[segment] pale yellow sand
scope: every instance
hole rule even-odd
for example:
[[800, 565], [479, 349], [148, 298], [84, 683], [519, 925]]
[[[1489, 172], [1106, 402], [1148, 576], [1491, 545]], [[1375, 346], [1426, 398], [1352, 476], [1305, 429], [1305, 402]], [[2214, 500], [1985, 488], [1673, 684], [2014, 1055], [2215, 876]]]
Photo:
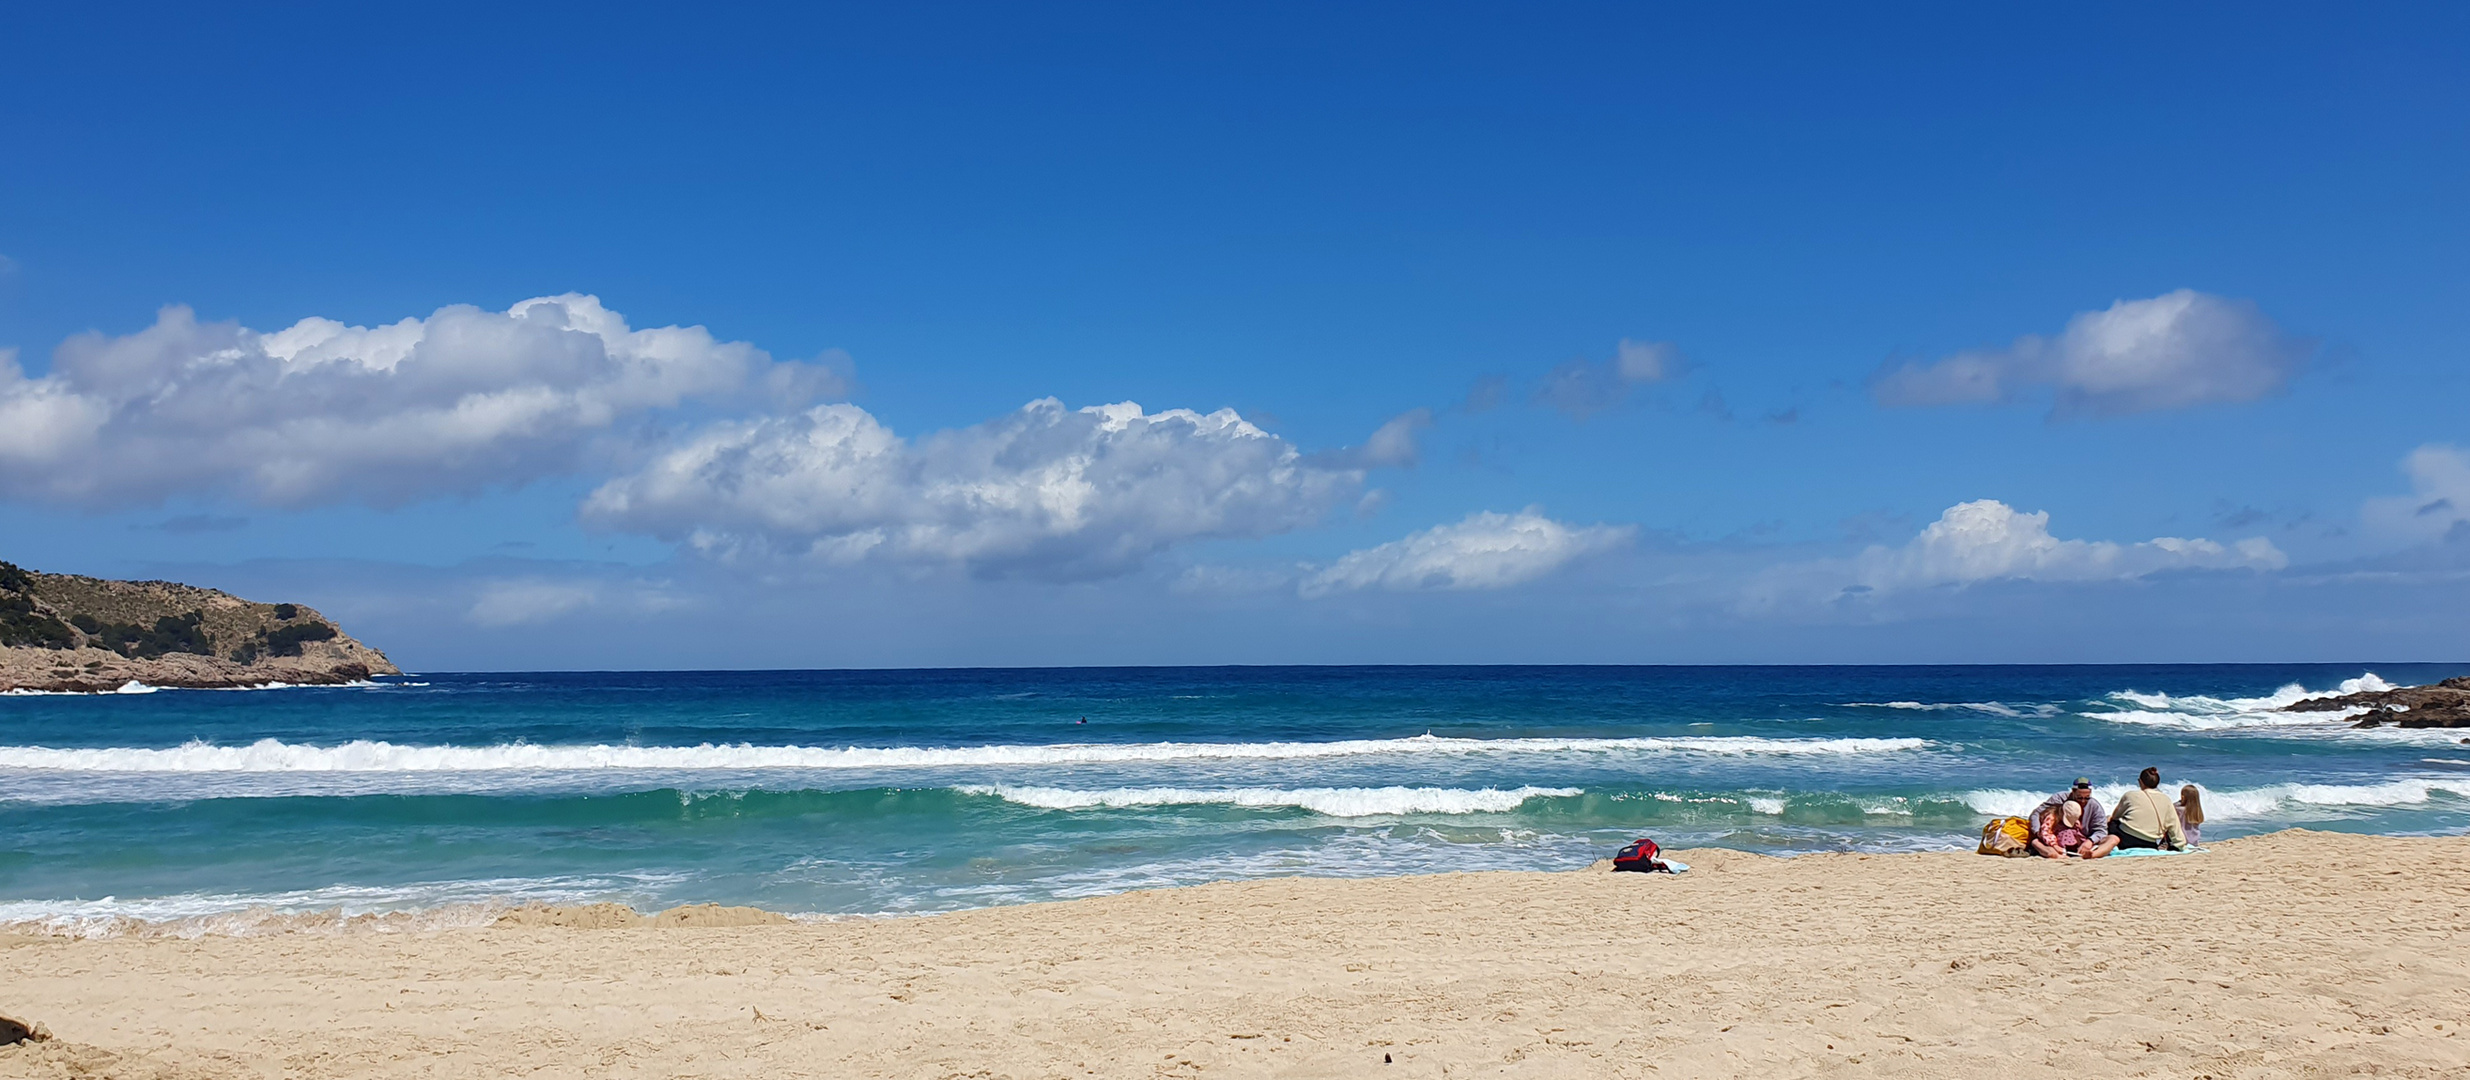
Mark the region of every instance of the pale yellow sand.
[[1279, 880], [1164, 891], [930, 918], [729, 928], [502, 927], [417, 933], [311, 932], [255, 937], [73, 939], [0, 934], [0, 1014], [44, 1022], [58, 1039], [0, 1051], [0, 1076], [603, 1077], [1673, 1076], [2198, 1077], [2470, 1074], [2470, 839], [2384, 839], [2295, 832], [2221, 844], [2209, 855], [2079, 865], [1954, 855], [1760, 857], [1700, 850], [1686, 876], [1499, 873], [1374, 880]]

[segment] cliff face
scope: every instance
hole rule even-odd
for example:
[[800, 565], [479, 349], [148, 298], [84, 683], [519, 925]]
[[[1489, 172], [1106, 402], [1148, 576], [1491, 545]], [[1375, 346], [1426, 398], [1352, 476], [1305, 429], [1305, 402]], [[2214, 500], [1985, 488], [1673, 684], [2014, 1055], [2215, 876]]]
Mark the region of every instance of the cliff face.
[[127, 582], [33, 572], [0, 561], [0, 690], [111, 691], [131, 681], [162, 687], [225, 688], [271, 683], [334, 684], [401, 672], [379, 652], [350, 637], [314, 609], [287, 603], [255, 603], [218, 591], [162, 581]]

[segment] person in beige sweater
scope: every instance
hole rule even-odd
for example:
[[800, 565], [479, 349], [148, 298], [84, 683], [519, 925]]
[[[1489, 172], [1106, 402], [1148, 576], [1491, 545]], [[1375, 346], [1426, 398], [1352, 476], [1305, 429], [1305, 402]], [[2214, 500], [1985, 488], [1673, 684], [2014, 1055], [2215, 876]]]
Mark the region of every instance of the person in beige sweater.
[[2123, 795], [2108, 819], [2109, 830], [2121, 849], [2147, 848], [2173, 851], [2185, 850], [2188, 846], [2177, 812], [2177, 805], [2160, 792], [2161, 780], [2158, 768], [2147, 767], [2138, 776], [2138, 789]]

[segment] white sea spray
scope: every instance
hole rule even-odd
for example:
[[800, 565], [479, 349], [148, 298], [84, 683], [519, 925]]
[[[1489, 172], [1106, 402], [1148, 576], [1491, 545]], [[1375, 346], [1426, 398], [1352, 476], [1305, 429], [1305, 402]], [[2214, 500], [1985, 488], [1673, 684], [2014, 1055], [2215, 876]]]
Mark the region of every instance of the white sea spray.
[[1188, 760], [1286, 760], [1390, 755], [1645, 754], [1840, 756], [1920, 750], [1932, 744], [1921, 738], [1789, 738], [1737, 737], [1468, 739], [1427, 735], [1408, 738], [1309, 742], [1186, 742], [851, 748], [701, 744], [696, 746], [546, 745], [515, 743], [479, 747], [406, 745], [359, 739], [332, 746], [305, 745], [268, 738], [237, 747], [194, 741], [170, 748], [0, 746], [0, 769], [127, 773], [263, 772], [481, 772], [485, 771], [863, 769], [1137, 763]]

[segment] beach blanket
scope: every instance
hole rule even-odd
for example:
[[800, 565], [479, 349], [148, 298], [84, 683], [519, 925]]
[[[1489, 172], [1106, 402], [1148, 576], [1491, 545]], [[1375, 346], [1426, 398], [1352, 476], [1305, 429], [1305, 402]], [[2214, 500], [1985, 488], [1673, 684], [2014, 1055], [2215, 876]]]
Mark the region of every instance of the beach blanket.
[[2158, 849], [2134, 848], [2115, 851], [2108, 857], [2113, 858], [2168, 856], [2208, 853], [2210, 849], [2203, 847], [2196, 847], [2181, 851], [2173, 851]]

